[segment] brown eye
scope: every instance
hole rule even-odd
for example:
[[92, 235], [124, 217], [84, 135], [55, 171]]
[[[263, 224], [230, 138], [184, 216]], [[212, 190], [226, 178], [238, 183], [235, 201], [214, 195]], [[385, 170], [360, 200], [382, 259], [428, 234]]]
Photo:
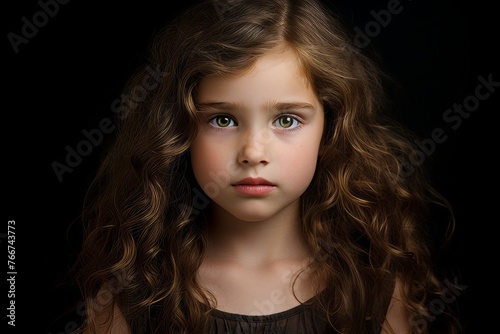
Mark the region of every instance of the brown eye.
[[288, 128], [292, 126], [293, 124], [293, 118], [289, 116], [284, 116], [279, 119], [279, 123], [281, 127], [286, 128]]
[[231, 118], [227, 116], [222, 115], [220, 116], [216, 116], [211, 119], [210, 123], [215, 126], [224, 128], [226, 127], [235, 126], [235, 122]]
[[274, 123], [273, 124], [281, 128], [288, 129], [292, 129], [297, 127], [301, 124], [300, 123], [295, 117], [287, 115], [283, 115], [283, 116], [278, 117]]

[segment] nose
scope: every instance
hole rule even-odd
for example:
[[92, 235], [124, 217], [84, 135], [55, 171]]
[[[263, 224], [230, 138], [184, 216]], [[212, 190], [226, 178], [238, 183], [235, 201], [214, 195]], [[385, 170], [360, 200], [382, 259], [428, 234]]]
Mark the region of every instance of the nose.
[[250, 129], [244, 133], [242, 133], [240, 141], [240, 146], [238, 154], [238, 162], [243, 165], [251, 166], [255, 166], [259, 164], [267, 165], [270, 162], [269, 149], [270, 144], [269, 137], [266, 130], [262, 129], [256, 129], [250, 130]]

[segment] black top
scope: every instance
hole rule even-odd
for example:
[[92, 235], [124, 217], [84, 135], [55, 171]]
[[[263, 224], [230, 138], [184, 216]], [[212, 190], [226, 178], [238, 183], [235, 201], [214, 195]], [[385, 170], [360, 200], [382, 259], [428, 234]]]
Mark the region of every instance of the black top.
[[[210, 313], [209, 328], [204, 333], [211, 334], [339, 334], [329, 323], [321, 310], [317, 301], [322, 297], [327, 297], [325, 290], [301, 305], [296, 306], [288, 310], [268, 315], [244, 315], [226, 312], [214, 308]], [[387, 310], [390, 302], [394, 285], [385, 286], [385, 293], [373, 303], [373, 307], [378, 309]], [[379, 323], [383, 322], [385, 317], [386, 311], [379, 313], [380, 317], [369, 322], [364, 334], [379, 334], [381, 330]]]
[[319, 317], [319, 312], [314, 310], [312, 304], [302, 304], [285, 311], [268, 315], [243, 315], [230, 313], [215, 309], [211, 311], [210, 327], [207, 332], [209, 334], [290, 334], [333, 334], [338, 332], [330, 328], [327, 322]]

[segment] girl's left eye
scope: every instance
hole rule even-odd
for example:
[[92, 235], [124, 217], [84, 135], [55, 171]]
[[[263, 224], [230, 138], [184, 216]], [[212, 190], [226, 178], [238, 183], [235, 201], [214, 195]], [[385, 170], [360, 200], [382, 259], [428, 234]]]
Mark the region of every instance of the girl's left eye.
[[300, 124], [300, 122], [294, 117], [290, 115], [282, 115], [277, 118], [273, 123], [273, 125], [281, 128], [288, 129], [292, 129], [297, 128]]
[[210, 124], [216, 127], [221, 128], [231, 127], [236, 125], [235, 121], [230, 117], [225, 115], [218, 115], [216, 116], [215, 116], [210, 120]]

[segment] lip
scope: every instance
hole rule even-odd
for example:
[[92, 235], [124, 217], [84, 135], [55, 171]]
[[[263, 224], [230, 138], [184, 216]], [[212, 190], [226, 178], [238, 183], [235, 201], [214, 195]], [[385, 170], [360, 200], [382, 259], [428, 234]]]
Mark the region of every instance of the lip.
[[235, 190], [236, 191], [242, 194], [247, 195], [260, 196], [265, 195], [269, 193], [276, 188], [276, 185], [267, 180], [263, 178], [254, 178], [248, 177], [239, 181], [232, 185]]
[[240, 185], [260, 185], [271, 186], [275, 186], [274, 184], [263, 178], [258, 177], [258, 178], [247, 177], [233, 184], [233, 186]]

